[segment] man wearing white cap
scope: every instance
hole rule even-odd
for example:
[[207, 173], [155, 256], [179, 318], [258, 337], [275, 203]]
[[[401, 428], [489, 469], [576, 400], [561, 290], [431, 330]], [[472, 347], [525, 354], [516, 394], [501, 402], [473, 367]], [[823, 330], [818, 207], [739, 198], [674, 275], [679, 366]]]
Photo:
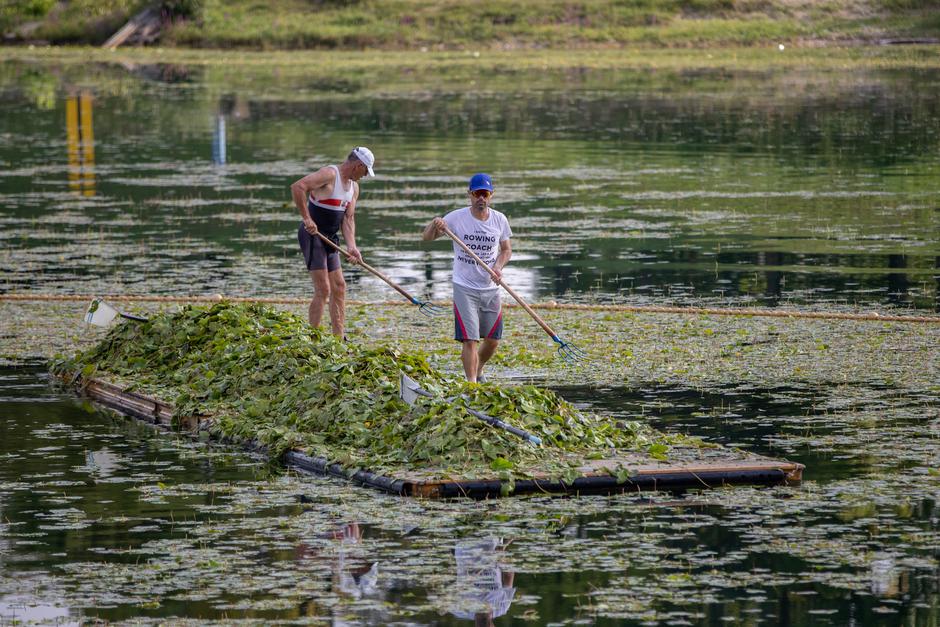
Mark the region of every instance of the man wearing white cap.
[[318, 233], [338, 244], [338, 233], [341, 229], [352, 263], [362, 261], [362, 256], [355, 243], [355, 208], [359, 193], [358, 181], [365, 176], [374, 176], [374, 155], [368, 148], [360, 146], [353, 149], [342, 164], [326, 166], [302, 178], [291, 185], [292, 196], [302, 218], [298, 233], [299, 244], [314, 286], [314, 294], [308, 309], [308, 320], [314, 328], [320, 325], [326, 302], [329, 301], [331, 329], [336, 337], [344, 338], [346, 284], [343, 276], [338, 252], [323, 242]]

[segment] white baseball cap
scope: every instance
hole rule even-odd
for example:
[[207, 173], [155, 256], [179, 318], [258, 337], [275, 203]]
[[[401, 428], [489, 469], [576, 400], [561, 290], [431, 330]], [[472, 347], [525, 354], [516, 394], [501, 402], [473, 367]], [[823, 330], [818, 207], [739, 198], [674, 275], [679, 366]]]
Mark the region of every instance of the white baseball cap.
[[368, 176], [375, 176], [373, 169], [374, 161], [374, 156], [371, 150], [366, 147], [360, 146], [352, 149], [352, 154], [367, 167], [368, 172]]

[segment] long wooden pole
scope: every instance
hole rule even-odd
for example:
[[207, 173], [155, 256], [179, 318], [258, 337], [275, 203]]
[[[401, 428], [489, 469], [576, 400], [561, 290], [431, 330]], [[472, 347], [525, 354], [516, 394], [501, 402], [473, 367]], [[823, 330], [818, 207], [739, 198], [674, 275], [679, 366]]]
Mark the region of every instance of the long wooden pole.
[[553, 339], [557, 341], [558, 336], [546, 322], [510, 287], [475, 253], [447, 227], [442, 226], [444, 233], [454, 241], [482, 267], [488, 272], [495, 282], [506, 290], [519, 304], [542, 328]]
[[351, 253], [346, 249], [338, 245], [318, 231], [316, 235], [326, 244], [349, 258], [356, 264], [360, 265], [367, 270], [385, 282], [391, 287], [397, 291], [412, 303], [420, 305], [423, 304], [384, 274], [362, 260], [355, 260]]

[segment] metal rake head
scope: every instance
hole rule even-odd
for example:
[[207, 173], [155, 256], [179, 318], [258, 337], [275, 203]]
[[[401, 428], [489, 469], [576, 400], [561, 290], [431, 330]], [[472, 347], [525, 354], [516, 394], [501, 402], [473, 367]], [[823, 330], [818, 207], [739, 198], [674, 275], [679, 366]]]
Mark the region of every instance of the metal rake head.
[[430, 302], [416, 301], [419, 306], [419, 312], [429, 317], [437, 317], [445, 314], [446, 310], [443, 308]]
[[558, 345], [557, 352], [560, 358], [567, 363], [572, 363], [584, 361], [587, 358], [587, 354], [580, 348], [556, 336], [552, 338]]

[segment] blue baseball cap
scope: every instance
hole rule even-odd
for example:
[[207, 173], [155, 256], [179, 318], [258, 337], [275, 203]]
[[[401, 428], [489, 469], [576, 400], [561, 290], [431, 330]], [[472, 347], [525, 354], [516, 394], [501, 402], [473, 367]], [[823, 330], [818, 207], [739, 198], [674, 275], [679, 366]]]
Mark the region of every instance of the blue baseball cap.
[[483, 173], [477, 173], [470, 178], [469, 189], [470, 192], [481, 190], [485, 190], [491, 192], [495, 191], [494, 190], [490, 175]]

